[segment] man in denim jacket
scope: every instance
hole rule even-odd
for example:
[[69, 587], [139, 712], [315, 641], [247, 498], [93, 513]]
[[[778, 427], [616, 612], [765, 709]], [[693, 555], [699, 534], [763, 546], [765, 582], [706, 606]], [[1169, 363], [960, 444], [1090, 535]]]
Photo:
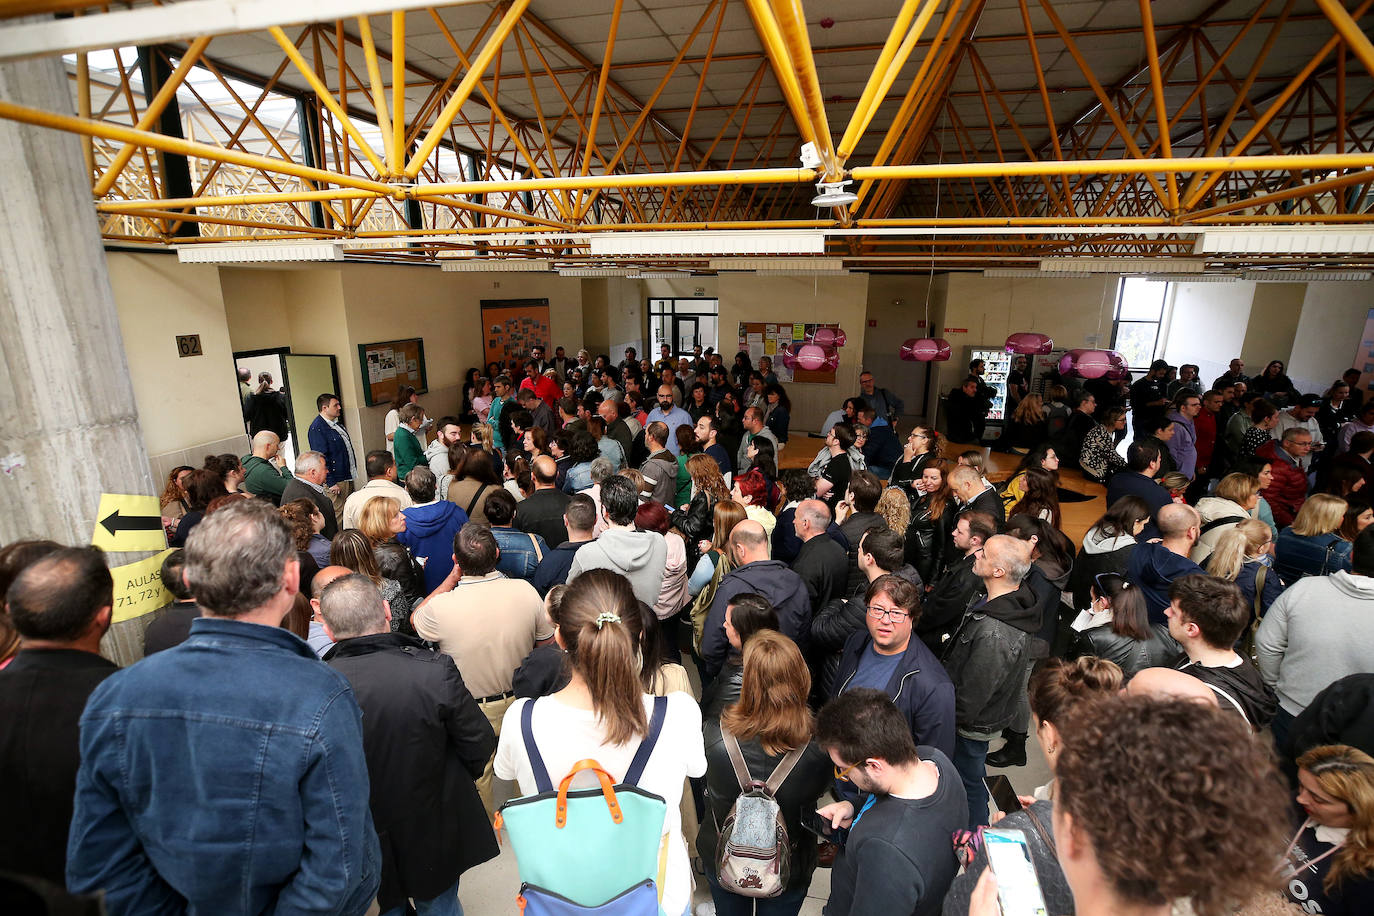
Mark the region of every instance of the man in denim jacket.
[[81, 720], [81, 756], [68, 849], [67, 884], [74, 893], [102, 891], [111, 916], [191, 912], [363, 914], [371, 904], [380, 881], [380, 851], [368, 805], [369, 783], [362, 742], [361, 713], [345, 677], [319, 661], [306, 643], [278, 626], [299, 591], [299, 566], [290, 532], [270, 505], [247, 499], [208, 516], [187, 541], [186, 580], [204, 615], [193, 622], [189, 639], [111, 676], [92, 695]]

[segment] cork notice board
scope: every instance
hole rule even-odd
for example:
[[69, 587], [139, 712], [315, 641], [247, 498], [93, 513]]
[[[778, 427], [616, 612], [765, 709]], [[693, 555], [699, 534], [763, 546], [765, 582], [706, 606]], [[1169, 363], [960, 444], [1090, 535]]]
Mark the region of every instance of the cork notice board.
[[515, 378], [524, 378], [523, 365], [533, 346], [544, 346], [546, 360], [554, 356], [550, 344], [550, 313], [548, 299], [537, 299], [481, 300], [482, 335], [484, 346], [484, 363], [497, 362]]
[[804, 343], [808, 335], [821, 328], [840, 329], [838, 323], [795, 323], [739, 322], [738, 350], [749, 353], [752, 366], [758, 367], [759, 358], [766, 355], [772, 359], [775, 373], [783, 384], [788, 382], [836, 384], [836, 370], [806, 370], [799, 367], [788, 370], [782, 362], [782, 352], [794, 344]]
[[386, 405], [393, 399], [401, 386], [408, 385], [423, 395], [427, 390], [427, 379], [422, 338], [358, 345], [364, 396], [367, 406]]

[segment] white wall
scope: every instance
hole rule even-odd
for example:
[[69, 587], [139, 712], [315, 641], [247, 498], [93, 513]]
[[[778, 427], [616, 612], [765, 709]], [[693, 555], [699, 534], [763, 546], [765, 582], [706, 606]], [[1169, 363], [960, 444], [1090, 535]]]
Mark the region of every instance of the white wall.
[[[1374, 307], [1374, 281], [1356, 282], [1320, 282], [1308, 284], [1287, 368], [1289, 376], [1300, 391], [1321, 393], [1350, 366], [1360, 344], [1369, 310]], [[1264, 367], [1256, 366], [1254, 371], [1259, 371]]]
[[1230, 360], [1240, 354], [1245, 340], [1255, 289], [1260, 284], [1244, 281], [1231, 283], [1180, 283], [1172, 285], [1173, 297], [1168, 326], [1163, 331], [1165, 343], [1161, 357], [1173, 365], [1192, 363], [1200, 366], [1199, 377], [1206, 384], [1226, 371]]

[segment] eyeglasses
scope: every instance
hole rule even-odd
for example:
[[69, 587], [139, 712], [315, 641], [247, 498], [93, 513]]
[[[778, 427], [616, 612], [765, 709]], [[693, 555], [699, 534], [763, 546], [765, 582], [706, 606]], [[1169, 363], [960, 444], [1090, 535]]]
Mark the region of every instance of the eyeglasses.
[[848, 782], [850, 781], [849, 773], [856, 768], [864, 765], [863, 761], [850, 765], [842, 770], [836, 765], [832, 767], [834, 775], [836, 779]]
[[900, 623], [908, 619], [909, 615], [905, 609], [895, 608], [890, 609], [875, 605], [867, 606], [867, 615], [876, 620], [887, 619], [895, 623]]

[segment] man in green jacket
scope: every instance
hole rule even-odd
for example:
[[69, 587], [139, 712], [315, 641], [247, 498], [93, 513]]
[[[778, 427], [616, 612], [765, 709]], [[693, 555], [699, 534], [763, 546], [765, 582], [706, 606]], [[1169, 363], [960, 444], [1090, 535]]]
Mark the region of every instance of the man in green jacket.
[[424, 444], [420, 439], [419, 429], [424, 420], [424, 410], [420, 405], [411, 403], [404, 406], [398, 412], [399, 425], [394, 436], [394, 442], [398, 481], [404, 482], [406, 476], [413, 467], [427, 464], [424, 455]]
[[280, 447], [280, 440], [274, 432], [265, 430], [257, 433], [252, 440], [252, 452], [241, 460], [244, 473], [243, 489], [257, 497], [271, 501], [275, 505], [279, 505], [283, 491], [292, 478], [291, 473], [283, 467], [279, 467], [276, 461]]

